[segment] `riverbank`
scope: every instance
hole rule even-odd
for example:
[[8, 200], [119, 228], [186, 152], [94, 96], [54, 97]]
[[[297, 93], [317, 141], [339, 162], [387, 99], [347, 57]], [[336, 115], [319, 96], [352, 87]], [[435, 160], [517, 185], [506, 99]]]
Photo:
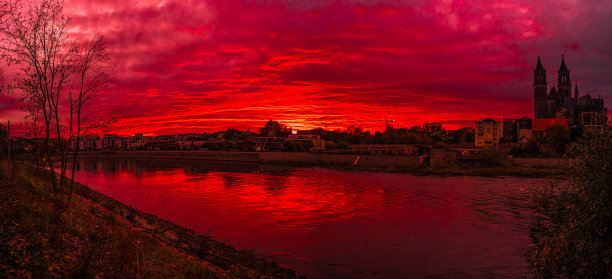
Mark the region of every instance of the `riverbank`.
[[480, 166], [476, 163], [465, 162], [460, 164], [429, 166], [418, 156], [353, 155], [335, 154], [307, 153], [279, 152], [242, 152], [220, 151], [118, 151], [116, 152], [86, 152], [80, 153], [82, 158], [122, 158], [145, 159], [169, 159], [192, 160], [226, 161], [245, 162], [300, 167], [321, 167], [345, 170], [409, 173], [419, 175], [468, 176], [475, 176], [496, 177], [507, 176], [537, 178], [550, 177], [565, 178], [569, 167], [569, 160], [562, 158], [533, 157], [529, 158], [517, 158], [507, 162], [505, 166], [489, 167]]
[[418, 170], [412, 170], [412, 174], [429, 175], [454, 176], [471, 176], [494, 177], [509, 177], [532, 178], [550, 178], [567, 179], [567, 168], [534, 167], [514, 166], [486, 167], [454, 167], [434, 168], [430, 167], [417, 169]]
[[328, 165], [322, 167], [346, 171], [386, 172], [389, 173], [405, 173], [420, 176], [434, 175], [437, 176], [469, 176], [492, 177], [505, 177], [528, 178], [542, 178], [567, 179], [567, 169], [563, 168], [542, 168], [517, 166], [489, 167], [476, 167], [472, 166], [466, 167], [430, 167], [408, 168], [386, 168], [382, 167], [362, 168], [347, 167]]
[[253, 251], [239, 251], [227, 245], [149, 214], [135, 210], [77, 183], [71, 203], [53, 193], [44, 173], [29, 165], [20, 165], [15, 170], [11, 182], [7, 179], [5, 166], [0, 171], [0, 278], [64, 278], [68, 277], [87, 278], [107, 277], [130, 278], [296, 278], [295, 272], [258, 258]]

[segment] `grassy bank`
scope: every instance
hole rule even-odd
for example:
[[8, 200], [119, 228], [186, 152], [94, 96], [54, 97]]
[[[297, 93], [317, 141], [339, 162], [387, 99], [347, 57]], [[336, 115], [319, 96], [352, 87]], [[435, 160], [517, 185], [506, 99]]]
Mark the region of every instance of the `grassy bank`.
[[53, 194], [44, 173], [31, 166], [21, 165], [15, 169], [11, 182], [7, 178], [5, 166], [0, 171], [0, 278], [149, 278], [295, 278], [295, 272], [260, 259], [252, 252], [236, 250], [229, 246], [156, 217], [123, 205], [82, 185], [75, 185], [75, 193], [69, 205], [65, 199]]

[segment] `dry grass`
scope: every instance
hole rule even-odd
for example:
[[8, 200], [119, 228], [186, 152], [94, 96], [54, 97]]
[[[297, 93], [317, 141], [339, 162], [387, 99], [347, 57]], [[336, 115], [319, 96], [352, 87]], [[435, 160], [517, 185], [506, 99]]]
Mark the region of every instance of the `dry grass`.
[[65, 199], [52, 193], [43, 173], [30, 166], [22, 165], [16, 169], [13, 181], [7, 181], [4, 171], [0, 173], [0, 278], [217, 278], [287, 278], [296, 277], [294, 272], [259, 259], [251, 252], [238, 251], [228, 246], [150, 215], [132, 209], [78, 184], [70, 206]]

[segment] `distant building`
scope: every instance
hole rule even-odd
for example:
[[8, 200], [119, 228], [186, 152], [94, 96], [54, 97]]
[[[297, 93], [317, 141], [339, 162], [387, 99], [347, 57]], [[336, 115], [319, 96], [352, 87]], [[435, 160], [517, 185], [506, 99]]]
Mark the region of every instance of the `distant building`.
[[85, 138], [80, 140], [79, 146], [80, 150], [97, 150], [101, 149], [101, 145], [102, 145], [100, 136], [94, 135], [90, 135], [85, 137]]
[[562, 119], [566, 119], [569, 127], [601, 127], [607, 123], [607, 108], [604, 107], [604, 101], [601, 97], [597, 98], [592, 98], [589, 94], [579, 97], [579, 92], [577, 84], [574, 88], [574, 95], [572, 96], [571, 92], [572, 86], [570, 78], [570, 73], [562, 56], [561, 66], [558, 72], [558, 84], [548, 89], [548, 85], [546, 79], [546, 71], [542, 65], [539, 56], [534, 73], [534, 113], [535, 119], [550, 119], [555, 118]]
[[498, 147], [499, 141], [503, 134], [503, 121], [496, 121], [490, 118], [482, 120], [475, 123], [475, 146], [478, 147], [489, 146], [493, 146]]
[[287, 138], [281, 137], [256, 137], [255, 139], [256, 147], [256, 151], [280, 151], [284, 149], [287, 141]]
[[504, 131], [502, 139], [504, 143], [523, 143], [532, 137], [532, 119], [527, 117], [523, 117], [518, 119], [503, 119], [503, 129]]
[[161, 135], [155, 137], [149, 141], [146, 145], [146, 149], [151, 150], [178, 150], [178, 146], [177, 137], [176, 135]]
[[186, 134], [178, 136], [178, 140], [179, 148], [181, 149], [194, 150], [198, 150], [203, 149], [203, 146], [208, 142], [209, 138], [209, 136], [200, 134]]
[[325, 141], [320, 139], [320, 135], [310, 135], [294, 134], [288, 136], [288, 140], [297, 142], [299, 145], [301, 150], [311, 149], [314, 151], [320, 151], [325, 149]]
[[122, 138], [122, 148], [128, 150], [141, 150], [146, 148], [146, 145], [154, 140], [154, 138], [149, 136], [145, 136], [141, 133], [138, 133], [133, 136], [127, 137]]
[[600, 128], [608, 123], [607, 109], [602, 98], [593, 98], [588, 94], [579, 97], [578, 85], [574, 85], [574, 93], [572, 97], [572, 87], [570, 74], [563, 57], [558, 73], [558, 84], [549, 89], [546, 79], [546, 72], [539, 57], [534, 72], [534, 120], [526, 117], [518, 119], [504, 119], [501, 123], [489, 118], [476, 123], [475, 140], [475, 146], [498, 146], [500, 138], [506, 143], [524, 143], [532, 137], [539, 138], [545, 137], [548, 129], [553, 125], [557, 124], [569, 129], [575, 128], [579, 131], [589, 129]]
[[504, 118], [503, 121], [503, 134], [502, 138], [503, 142], [510, 142], [512, 143], [517, 142], [518, 136], [518, 119], [510, 119]]
[[517, 142], [524, 143], [526, 143], [528, 139], [532, 138], [533, 137], [532, 128], [532, 119], [531, 119], [527, 117], [523, 117], [519, 119], [517, 119]]
[[102, 137], [102, 149], [109, 150], [117, 150], [122, 148], [122, 141], [120, 136], [113, 134], [107, 134]]
[[532, 131], [533, 137], [538, 138], [542, 138], [546, 137], [546, 133], [548, 129], [549, 128], [555, 124], [560, 125], [566, 128], [567, 129], [569, 129], [568, 123], [567, 119], [551, 118], [540, 118], [538, 119], [533, 119], [532, 122]]
[[[90, 135], [80, 138], [79, 143], [79, 150], [90, 151], [95, 151], [103, 149], [103, 141], [101, 137], [96, 135]], [[74, 149], [76, 145], [76, 138], [72, 138], [70, 141], [70, 149]]]

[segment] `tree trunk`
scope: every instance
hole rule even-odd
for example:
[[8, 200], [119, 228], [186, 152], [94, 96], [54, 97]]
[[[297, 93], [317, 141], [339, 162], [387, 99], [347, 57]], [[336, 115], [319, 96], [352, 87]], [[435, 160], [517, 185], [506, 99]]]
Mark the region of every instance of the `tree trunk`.
[[73, 156], [73, 160], [71, 177], [69, 193], [68, 201], [70, 202], [73, 190], [74, 183], [74, 179], [77, 161], [77, 157], [80, 143], [80, 131], [81, 133], [80, 126], [80, 110], [81, 106], [80, 103], [80, 97], [79, 100], [79, 106], [77, 110], [77, 130], [76, 141], [76, 145]]
[[70, 203], [73, 190], [74, 182], [74, 178], [76, 167], [77, 161], [77, 157], [80, 144], [81, 124], [81, 114], [82, 100], [83, 92], [84, 74], [82, 74], [81, 77], [81, 88], [78, 100], [77, 113], [77, 128], [76, 143], [75, 150], [73, 156], [73, 160], [71, 177], [69, 193], [68, 202]]
[[64, 195], [63, 194], [64, 185], [65, 179], [65, 172], [64, 151], [61, 134], [60, 131], [60, 121], [58, 112], [57, 103], [56, 102], [54, 112], [56, 120], [56, 129], [58, 144], [60, 156], [60, 194]]

